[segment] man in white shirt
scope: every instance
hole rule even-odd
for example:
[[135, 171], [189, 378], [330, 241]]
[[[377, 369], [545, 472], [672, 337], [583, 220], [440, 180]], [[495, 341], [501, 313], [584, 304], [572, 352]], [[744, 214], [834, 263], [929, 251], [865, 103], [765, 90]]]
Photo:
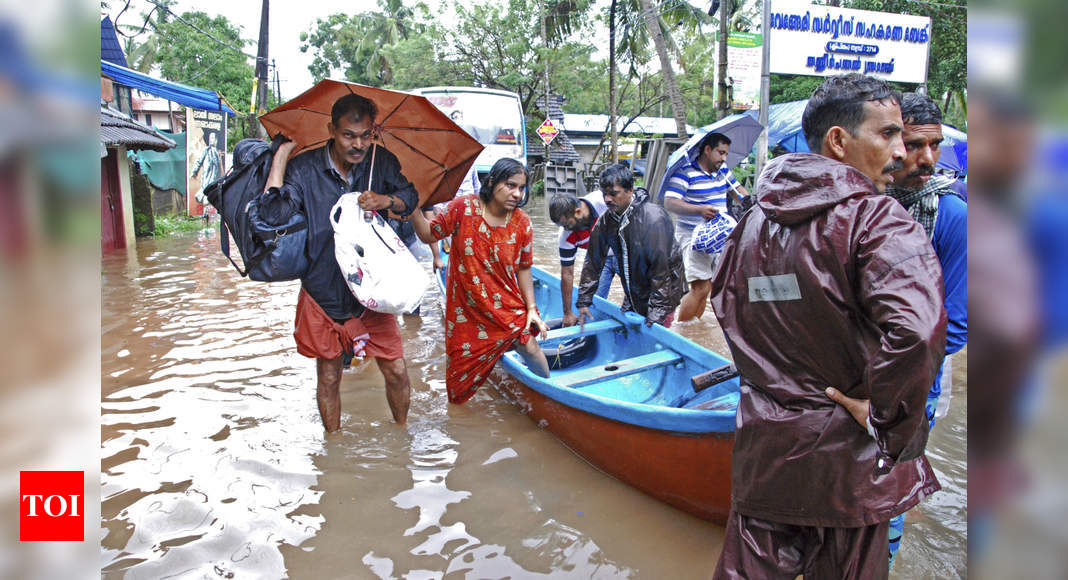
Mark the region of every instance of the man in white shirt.
[[[572, 291], [574, 284], [574, 265], [578, 249], [587, 249], [591, 232], [598, 219], [607, 209], [602, 193], [598, 190], [581, 198], [568, 194], [556, 195], [550, 201], [549, 213], [552, 221], [561, 226], [558, 241], [558, 249], [561, 267], [561, 292], [563, 304], [563, 326], [569, 326], [576, 324], [578, 320], [572, 309]], [[615, 274], [615, 260], [606, 258], [596, 296], [607, 297], [612, 280]]]

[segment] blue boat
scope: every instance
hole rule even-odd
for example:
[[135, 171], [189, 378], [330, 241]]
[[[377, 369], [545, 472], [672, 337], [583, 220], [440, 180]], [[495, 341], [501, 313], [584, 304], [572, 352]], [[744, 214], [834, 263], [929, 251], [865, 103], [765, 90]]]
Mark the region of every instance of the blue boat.
[[[724, 524], [730, 507], [730, 464], [739, 388], [737, 376], [697, 391], [690, 378], [724, 368], [730, 361], [661, 326], [646, 327], [642, 317], [596, 296], [591, 310], [595, 320], [584, 325], [552, 329], [541, 343], [553, 370], [547, 379], [530, 372], [516, 351], [508, 351], [499, 362], [509, 377], [497, 388], [535, 422], [555, 435], [560, 441], [598, 468], [650, 495], [704, 519]], [[544, 320], [563, 316], [558, 278], [535, 266], [532, 270], [536, 302]], [[444, 300], [446, 267], [439, 272], [438, 283]]]

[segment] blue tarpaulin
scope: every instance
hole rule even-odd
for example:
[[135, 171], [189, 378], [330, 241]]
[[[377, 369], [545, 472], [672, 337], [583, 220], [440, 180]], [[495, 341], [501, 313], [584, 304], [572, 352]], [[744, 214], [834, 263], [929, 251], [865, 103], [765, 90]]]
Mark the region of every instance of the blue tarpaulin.
[[152, 77], [101, 59], [101, 72], [112, 79], [117, 83], [193, 108], [210, 111], [221, 111], [231, 115], [236, 114], [222, 99], [215, 91], [193, 87]]
[[[789, 152], [807, 152], [808, 148], [801, 127], [801, 121], [807, 100], [802, 100], [777, 104], [769, 106], [768, 123], [768, 146], [781, 145]], [[759, 110], [754, 109], [744, 112], [755, 120], [759, 120]]]

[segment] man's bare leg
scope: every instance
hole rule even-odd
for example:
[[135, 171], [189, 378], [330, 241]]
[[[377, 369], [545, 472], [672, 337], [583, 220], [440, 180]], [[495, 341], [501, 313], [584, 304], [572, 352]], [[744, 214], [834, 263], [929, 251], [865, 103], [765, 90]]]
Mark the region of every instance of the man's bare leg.
[[410, 403], [410, 381], [406, 369], [405, 359], [402, 357], [394, 360], [387, 360], [380, 358], [375, 359], [378, 366], [385, 380], [387, 401], [394, 419], [398, 425], [405, 425]]
[[696, 280], [689, 283], [689, 292], [683, 296], [680, 304], [678, 322], [685, 322], [697, 318], [699, 319], [703, 314], [711, 291], [711, 285], [710, 280]]
[[319, 410], [324, 427], [327, 432], [332, 432], [338, 430], [340, 426], [340, 394], [339, 389], [342, 373], [342, 357], [334, 359], [317, 358], [317, 401]]

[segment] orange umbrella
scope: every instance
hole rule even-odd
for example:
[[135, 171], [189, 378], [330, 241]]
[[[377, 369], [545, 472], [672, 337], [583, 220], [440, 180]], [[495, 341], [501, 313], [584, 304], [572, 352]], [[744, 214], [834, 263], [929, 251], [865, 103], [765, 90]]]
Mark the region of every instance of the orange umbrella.
[[401, 92], [327, 79], [320, 82], [300, 95], [258, 118], [271, 137], [280, 133], [300, 144], [296, 153], [324, 145], [330, 138], [327, 128], [332, 106], [337, 99], [349, 93], [356, 93], [373, 101], [377, 107], [376, 130], [377, 140], [399, 159], [403, 175], [416, 187], [421, 207], [452, 199], [483, 146], [425, 98]]

